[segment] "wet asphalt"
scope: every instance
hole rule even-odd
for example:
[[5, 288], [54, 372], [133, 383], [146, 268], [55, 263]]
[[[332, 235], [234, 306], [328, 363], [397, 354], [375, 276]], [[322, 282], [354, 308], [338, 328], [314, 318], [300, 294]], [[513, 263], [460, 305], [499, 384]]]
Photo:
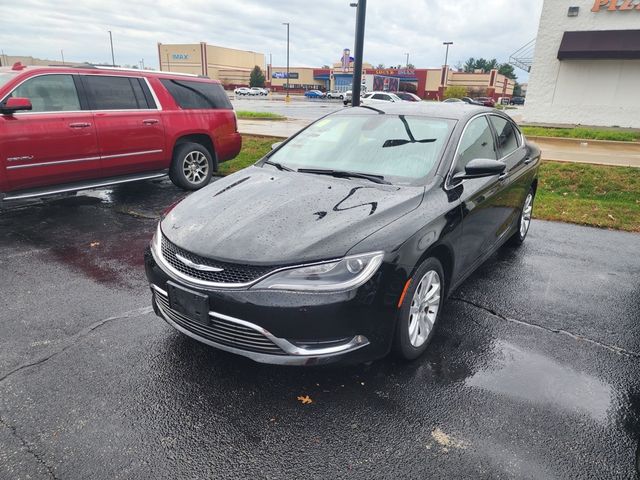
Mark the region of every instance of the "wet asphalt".
[[[89, 192], [0, 214], [0, 479], [259, 478], [421, 478], [535, 478], [634, 479], [634, 453], [640, 436], [640, 235], [535, 220], [522, 249], [501, 249], [451, 296], [431, 347], [424, 357], [408, 365], [390, 358], [361, 366], [306, 369], [265, 366], [201, 345], [179, 334], [153, 315], [141, 257], [161, 210], [184, 194], [165, 180]], [[297, 400], [308, 395], [310, 405]]]

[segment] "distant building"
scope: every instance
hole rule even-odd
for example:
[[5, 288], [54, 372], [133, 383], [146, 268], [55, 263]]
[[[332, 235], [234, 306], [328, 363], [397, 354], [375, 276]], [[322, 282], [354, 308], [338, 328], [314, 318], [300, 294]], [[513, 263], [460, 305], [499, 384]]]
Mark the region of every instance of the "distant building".
[[245, 86], [249, 84], [250, 71], [257, 65], [265, 71], [265, 57], [262, 53], [216, 46], [203, 42], [195, 44], [166, 44], [158, 43], [158, 53], [160, 70], [182, 73], [188, 73], [206, 76], [219, 80], [227, 86]]
[[0, 66], [10, 66], [17, 62], [19, 62], [27, 66], [41, 66], [60, 65], [69, 64], [73, 62], [66, 61], [65, 63], [59, 60], [52, 60], [36, 58], [31, 56], [14, 56], [10, 55], [0, 54]]
[[523, 116], [526, 122], [556, 124], [633, 127], [640, 128], [640, 0], [575, 0], [570, 3], [553, 0], [545, 0], [542, 11], [527, 95]]

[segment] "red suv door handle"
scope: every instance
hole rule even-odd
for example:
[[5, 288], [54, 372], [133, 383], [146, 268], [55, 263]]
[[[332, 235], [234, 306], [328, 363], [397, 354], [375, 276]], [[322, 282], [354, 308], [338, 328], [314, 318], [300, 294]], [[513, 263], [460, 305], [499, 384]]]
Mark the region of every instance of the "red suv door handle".
[[159, 123], [159, 120], [155, 119], [145, 119], [147, 120], [143, 120], [143, 124], [148, 125], [154, 125]]
[[77, 123], [70, 123], [69, 126], [71, 128], [87, 128], [91, 126], [91, 123], [81, 122]]

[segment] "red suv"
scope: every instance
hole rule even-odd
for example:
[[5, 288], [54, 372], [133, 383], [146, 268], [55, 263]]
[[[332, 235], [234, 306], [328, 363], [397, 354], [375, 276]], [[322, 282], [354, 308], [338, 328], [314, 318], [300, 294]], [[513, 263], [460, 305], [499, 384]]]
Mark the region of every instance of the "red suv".
[[233, 107], [219, 82], [191, 75], [118, 69], [103, 67], [26, 67], [16, 63], [12, 68], [0, 68], [0, 205], [4, 202], [113, 184], [160, 177], [168, 173], [173, 183], [185, 189], [194, 190], [207, 185], [218, 164], [237, 155], [242, 147]]

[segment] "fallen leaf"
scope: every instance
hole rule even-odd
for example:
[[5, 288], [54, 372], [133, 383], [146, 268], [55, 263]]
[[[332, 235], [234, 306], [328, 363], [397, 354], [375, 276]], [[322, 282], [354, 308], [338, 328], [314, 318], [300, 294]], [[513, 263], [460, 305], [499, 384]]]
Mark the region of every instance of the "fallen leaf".
[[608, 214], [608, 216], [610, 219], [615, 221], [616, 220], [615, 217], [610, 214]]
[[93, 248], [100, 245], [100, 242], [99, 241], [95, 241], [90, 243], [90, 247]]
[[298, 396], [297, 399], [298, 400], [304, 405], [313, 403], [313, 400], [307, 395], [305, 396]]

